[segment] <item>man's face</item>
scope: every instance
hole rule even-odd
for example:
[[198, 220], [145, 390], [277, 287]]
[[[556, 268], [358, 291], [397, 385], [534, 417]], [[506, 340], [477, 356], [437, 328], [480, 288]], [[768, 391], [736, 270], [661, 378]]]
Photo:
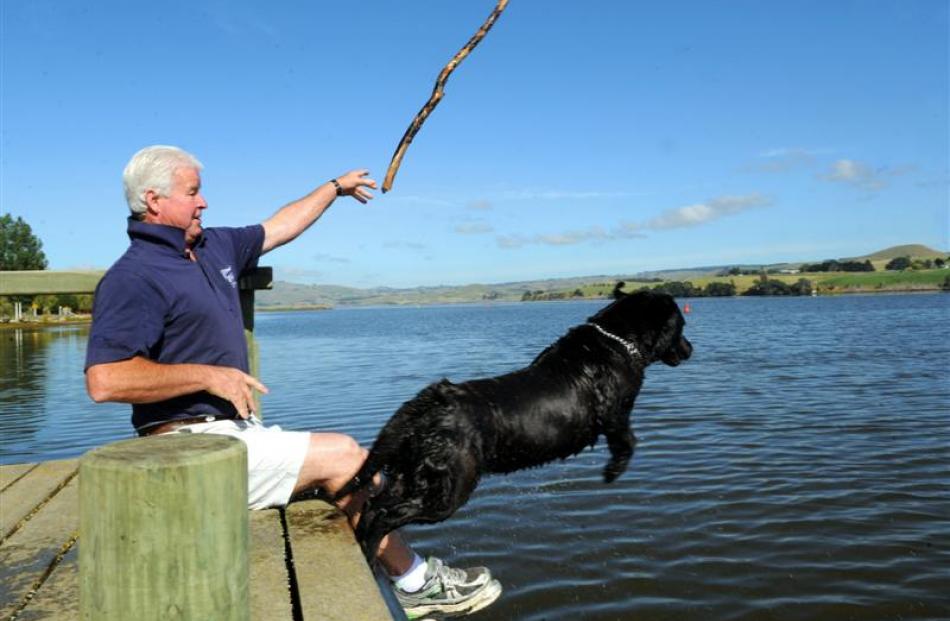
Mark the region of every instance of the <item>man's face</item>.
[[200, 192], [201, 181], [197, 168], [178, 168], [173, 175], [172, 189], [168, 197], [154, 194], [149, 205], [156, 212], [151, 221], [157, 224], [172, 226], [185, 230], [185, 237], [186, 245], [191, 246], [201, 233], [201, 212], [207, 208], [207, 203]]

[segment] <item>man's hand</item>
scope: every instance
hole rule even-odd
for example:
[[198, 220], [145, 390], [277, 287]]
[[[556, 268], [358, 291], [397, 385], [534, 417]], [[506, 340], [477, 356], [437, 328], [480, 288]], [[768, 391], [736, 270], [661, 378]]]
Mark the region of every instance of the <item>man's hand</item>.
[[229, 367], [207, 366], [202, 369], [206, 375], [206, 386], [205, 390], [211, 394], [229, 401], [236, 409], [240, 418], [246, 419], [253, 413], [254, 403], [253, 388], [265, 394], [269, 392], [267, 388], [262, 383], [252, 376], [238, 369]]
[[351, 196], [360, 202], [365, 204], [369, 200], [373, 199], [373, 194], [366, 190], [365, 188], [377, 189], [376, 181], [367, 177], [369, 170], [365, 169], [358, 169], [349, 172], [342, 176], [336, 179], [340, 186], [342, 195]]

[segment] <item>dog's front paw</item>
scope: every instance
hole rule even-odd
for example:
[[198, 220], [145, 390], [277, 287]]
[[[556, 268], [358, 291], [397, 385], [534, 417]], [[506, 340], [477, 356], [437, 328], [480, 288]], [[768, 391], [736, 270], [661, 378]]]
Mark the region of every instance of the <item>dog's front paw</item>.
[[603, 472], [604, 482], [609, 484], [615, 480], [626, 470], [628, 462], [616, 462], [610, 461], [605, 467]]

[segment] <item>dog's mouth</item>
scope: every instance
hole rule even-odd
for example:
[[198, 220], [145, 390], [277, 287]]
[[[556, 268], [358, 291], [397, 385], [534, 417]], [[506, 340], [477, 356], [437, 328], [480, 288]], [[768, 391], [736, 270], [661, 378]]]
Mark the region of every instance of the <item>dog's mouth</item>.
[[676, 345], [668, 350], [660, 359], [665, 364], [672, 367], [678, 366], [681, 362], [690, 358], [693, 349], [691, 343], [684, 337], [680, 337]]

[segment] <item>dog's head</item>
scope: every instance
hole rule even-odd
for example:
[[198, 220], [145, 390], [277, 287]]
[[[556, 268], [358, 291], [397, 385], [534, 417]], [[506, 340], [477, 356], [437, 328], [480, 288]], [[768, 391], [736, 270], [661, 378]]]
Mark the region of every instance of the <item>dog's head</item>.
[[648, 363], [660, 361], [670, 366], [676, 366], [691, 356], [693, 346], [683, 335], [685, 321], [679, 308], [671, 295], [644, 291], [627, 294], [620, 291], [624, 283], [620, 281], [615, 288], [613, 294], [615, 301], [590, 318], [590, 322], [598, 324], [608, 332], [636, 344]]

